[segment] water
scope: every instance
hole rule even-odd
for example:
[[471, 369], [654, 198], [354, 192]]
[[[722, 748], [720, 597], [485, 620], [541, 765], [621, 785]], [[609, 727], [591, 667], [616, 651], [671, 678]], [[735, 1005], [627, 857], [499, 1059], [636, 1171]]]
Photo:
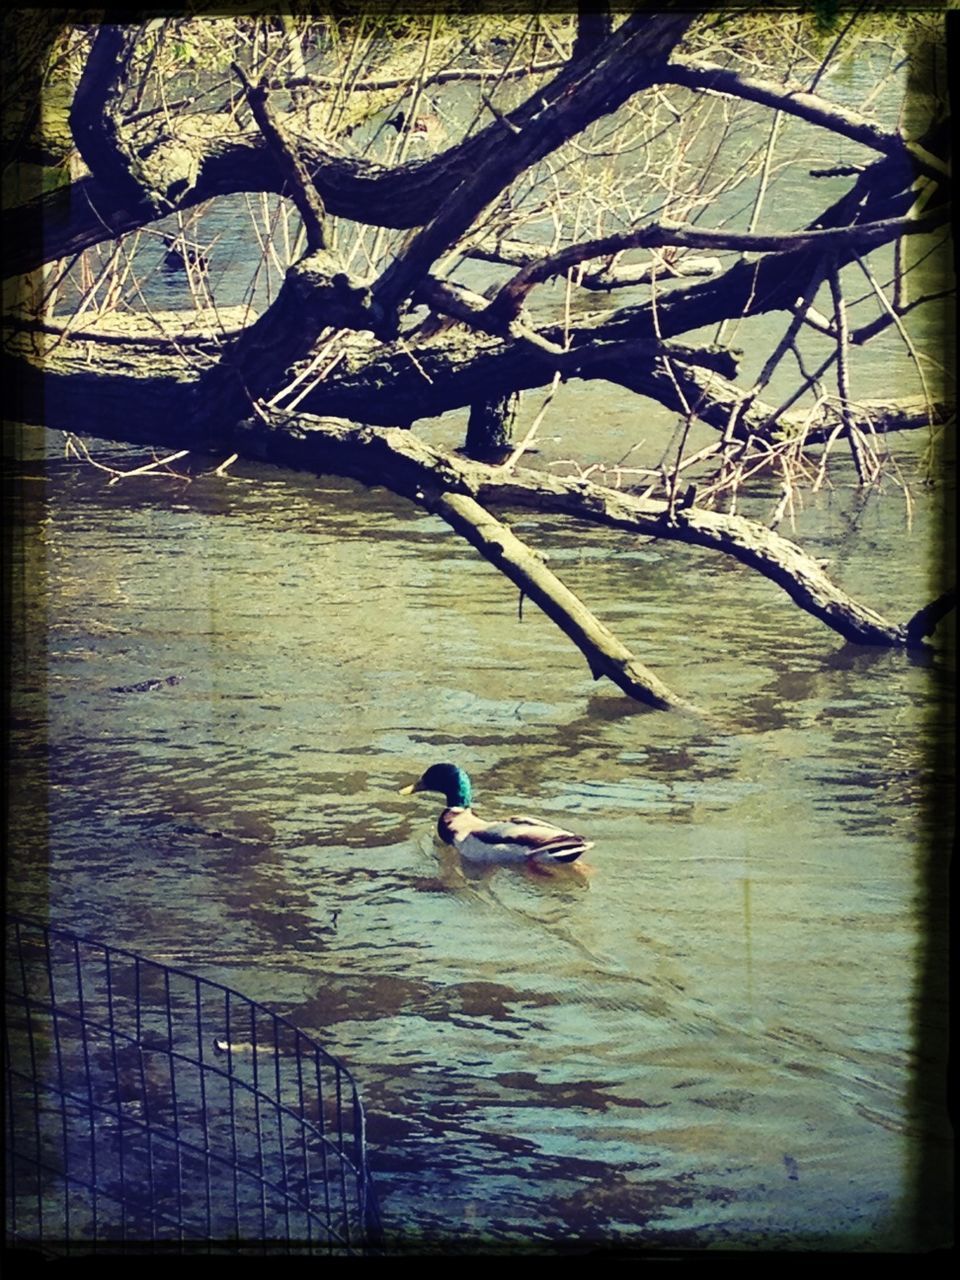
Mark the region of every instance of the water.
[[[704, 552], [520, 513], [510, 521], [647, 665], [706, 713], [702, 720], [648, 712], [590, 677], [578, 653], [528, 601], [520, 621], [515, 591], [440, 523], [383, 492], [242, 463], [188, 483], [147, 475], [115, 485], [24, 429], [16, 510], [9, 906], [229, 984], [290, 1019], [349, 1065], [368, 1108], [371, 1158], [389, 1239], [405, 1248], [552, 1247], [913, 1249], [948, 1239], [941, 1172], [951, 1135], [940, 1097], [943, 962], [942, 869], [951, 824], [943, 811], [945, 732], [938, 710], [950, 696], [953, 658], [941, 640], [926, 659], [846, 645], [748, 569]], [[925, 488], [924, 438], [896, 442], [912, 508], [894, 484], [863, 502], [848, 462], [782, 526], [861, 601], [902, 620], [945, 587], [934, 552], [947, 487]], [[395, 794], [432, 762], [449, 758], [469, 769], [482, 813], [536, 812], [590, 836], [592, 874], [531, 877], [506, 868], [472, 873], [432, 840], [439, 798]], [[612, 463], [641, 437], [666, 451], [675, 421], [609, 386], [562, 387], [541, 432], [535, 465]], [[862, 367], [870, 394], [907, 388], [913, 375], [893, 340]], [[780, 489], [759, 478], [740, 509], [767, 520]], [[739, 333], [757, 369], [775, 338], [765, 320]], [[420, 427], [441, 446], [463, 440], [463, 413]], [[172, 674], [182, 681], [145, 694], [112, 690]], [[156, 278], [164, 307], [176, 304], [174, 277]], [[98, 458], [129, 461], [126, 449], [98, 444]], [[526, 398], [519, 432], [540, 404]]]
[[[704, 722], [644, 711], [588, 676], [579, 656], [533, 607], [518, 620], [514, 592], [439, 523], [380, 492], [245, 465], [186, 485], [144, 477], [109, 488], [102, 474], [53, 456], [24, 464], [20, 556], [29, 587], [14, 662], [11, 907], [195, 970], [268, 1004], [343, 1058], [360, 1081], [388, 1233], [450, 1249], [502, 1243], [908, 1247], [914, 1242], [914, 1174], [919, 1148], [946, 1136], [918, 1122], [913, 1074], [925, 1017], [918, 964], [926, 928], [921, 893], [935, 698], [945, 662], [844, 646], [767, 582], [720, 558], [525, 517], [523, 532], [659, 674], [711, 714]], [[590, 834], [595, 875], [531, 878], [508, 868], [473, 874], [432, 841], [437, 799], [395, 794], [433, 760], [452, 758], [472, 772], [481, 811], [534, 811]], [[926, 597], [923, 570], [937, 495], [918, 490], [912, 534], [895, 493], [872, 500], [842, 546], [843, 581], [864, 600], [903, 617]], [[852, 490], [822, 497], [804, 512], [799, 541], [825, 544], [857, 500]], [[183, 682], [149, 693], [111, 693], [113, 688], [176, 673]]]

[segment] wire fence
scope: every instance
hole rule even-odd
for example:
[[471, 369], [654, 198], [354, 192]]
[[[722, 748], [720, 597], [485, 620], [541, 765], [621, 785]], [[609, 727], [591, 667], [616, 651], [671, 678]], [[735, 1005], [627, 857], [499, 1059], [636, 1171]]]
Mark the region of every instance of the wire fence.
[[49, 1254], [164, 1250], [355, 1254], [376, 1250], [380, 1240], [379, 1213], [366, 1158], [364, 1113], [354, 1082], [343, 1066], [293, 1025], [225, 986], [127, 951], [19, 917], [7, 917], [5, 965], [6, 1207], [8, 1245], [31, 1246]]

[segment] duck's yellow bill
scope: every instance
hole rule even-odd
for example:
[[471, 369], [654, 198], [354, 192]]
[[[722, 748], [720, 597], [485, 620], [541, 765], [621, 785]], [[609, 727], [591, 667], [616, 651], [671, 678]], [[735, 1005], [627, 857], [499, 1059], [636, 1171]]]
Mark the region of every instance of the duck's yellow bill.
[[398, 794], [404, 795], [408, 795], [416, 792], [418, 788], [416, 783], [404, 787], [399, 790]]

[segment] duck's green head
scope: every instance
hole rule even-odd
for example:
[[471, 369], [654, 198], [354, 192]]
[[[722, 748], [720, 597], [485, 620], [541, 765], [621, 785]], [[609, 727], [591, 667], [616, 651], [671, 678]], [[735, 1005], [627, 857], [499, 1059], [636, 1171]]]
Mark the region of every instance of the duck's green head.
[[449, 807], [470, 807], [472, 800], [472, 789], [470, 781], [464, 770], [450, 763], [439, 763], [431, 766], [420, 778], [417, 782], [402, 789], [400, 794], [410, 794], [423, 791], [436, 792], [443, 794]]

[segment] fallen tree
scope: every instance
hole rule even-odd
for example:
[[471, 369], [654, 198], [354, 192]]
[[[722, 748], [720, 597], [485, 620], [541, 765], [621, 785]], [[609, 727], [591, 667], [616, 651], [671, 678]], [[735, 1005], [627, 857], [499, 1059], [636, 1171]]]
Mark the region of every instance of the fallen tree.
[[[687, 709], [489, 509], [527, 508], [723, 552], [768, 577], [809, 613], [849, 641], [888, 646], [920, 645], [950, 605], [944, 598], [895, 623], [849, 598], [802, 549], [755, 521], [713, 508], [751, 469], [796, 466], [820, 445], [819, 475], [836, 441], [846, 441], [862, 485], [880, 475], [879, 435], [949, 422], [953, 406], [931, 393], [904, 322], [910, 311], [940, 294], [906, 297], [906, 245], [928, 242], [949, 225], [946, 121], [935, 119], [908, 137], [816, 92], [823, 66], [805, 91], [746, 73], [729, 38], [724, 66], [699, 56], [717, 37], [711, 20], [669, 11], [600, 22], [585, 14], [552, 32], [553, 60], [544, 60], [540, 40], [518, 35], [506, 64], [488, 40], [482, 67], [442, 65], [435, 19], [414, 74], [383, 73], [360, 80], [338, 43], [307, 23], [296, 40], [285, 25], [266, 60], [230, 44], [222, 77], [182, 111], [170, 110], [175, 78], [163, 58], [179, 26], [171, 22], [81, 31], [84, 57], [69, 112], [72, 139], [88, 172], [4, 211], [6, 275], [34, 274], [20, 292], [45, 301], [8, 313], [3, 376], [21, 392], [20, 418], [73, 433], [86, 421], [96, 436], [224, 456], [235, 454], [384, 486], [435, 513], [545, 611], [583, 652], [592, 672], [653, 707]], [[603, 379], [666, 407], [680, 419], [681, 444], [671, 464], [648, 469], [637, 492], [522, 467], [506, 419], [516, 392], [572, 379]], [[201, 267], [208, 254], [185, 236], [184, 214], [210, 200], [244, 191], [283, 193], [297, 209], [301, 235], [276, 296], [262, 313], [217, 307]], [[780, 120], [786, 115], [862, 149], [849, 186], [798, 228], [758, 231]], [[71, 313], [56, 307], [58, 261], [132, 238], [127, 277], [148, 234], [157, 232], [194, 279], [204, 304], [188, 322], [152, 315], [114, 258]], [[685, 186], [687, 116], [663, 96], [668, 88], [685, 97], [699, 144], [715, 100], [725, 111], [772, 110], [770, 133], [750, 161], [757, 186], [747, 229], [704, 226], [708, 180], [724, 193], [742, 181], [742, 163], [711, 158]], [[561, 243], [545, 244], [523, 184], [589, 180], [577, 167], [587, 141], [610, 150], [628, 227], [585, 238], [567, 219], [562, 192], [550, 210]], [[918, 371], [923, 393], [870, 404], [852, 399], [849, 370], [857, 349], [887, 329], [899, 333]], [[424, 159], [408, 158], [425, 92], [452, 83], [480, 85], [476, 126]], [[559, 279], [569, 290], [647, 286], [647, 299], [548, 320], [537, 311], [538, 292]], [[347, 144], [362, 110], [337, 131], [335, 102], [370, 95], [368, 120], [375, 122], [390, 88], [405, 109], [392, 118], [398, 144], [385, 156], [371, 125], [371, 155], [351, 154]], [[781, 317], [782, 333], [754, 382], [739, 381], [741, 352], [722, 341], [724, 325], [762, 315]], [[418, 420], [465, 407], [471, 411], [470, 458], [439, 452], [410, 430]], [[479, 259], [506, 264], [511, 272], [480, 295], [459, 277], [461, 264]], [[880, 313], [851, 328], [848, 269], [860, 272]], [[361, 273], [353, 266], [342, 219], [380, 230]], [[789, 354], [801, 368], [794, 395], [778, 404], [764, 398], [774, 371]], [[687, 454], [683, 446], [694, 420], [714, 428], [716, 445]], [[824, 358], [807, 373], [798, 343], [801, 331], [818, 335]], [[894, 254], [894, 278], [882, 285], [869, 264], [886, 247]], [[305, 87], [331, 100], [325, 121], [302, 107]], [[621, 158], [639, 152], [648, 166], [639, 183]], [[353, 35], [359, 63], [383, 48]], [[112, 292], [113, 305], [91, 313], [90, 298]], [[399, 242], [381, 239], [389, 227], [409, 232]]]

